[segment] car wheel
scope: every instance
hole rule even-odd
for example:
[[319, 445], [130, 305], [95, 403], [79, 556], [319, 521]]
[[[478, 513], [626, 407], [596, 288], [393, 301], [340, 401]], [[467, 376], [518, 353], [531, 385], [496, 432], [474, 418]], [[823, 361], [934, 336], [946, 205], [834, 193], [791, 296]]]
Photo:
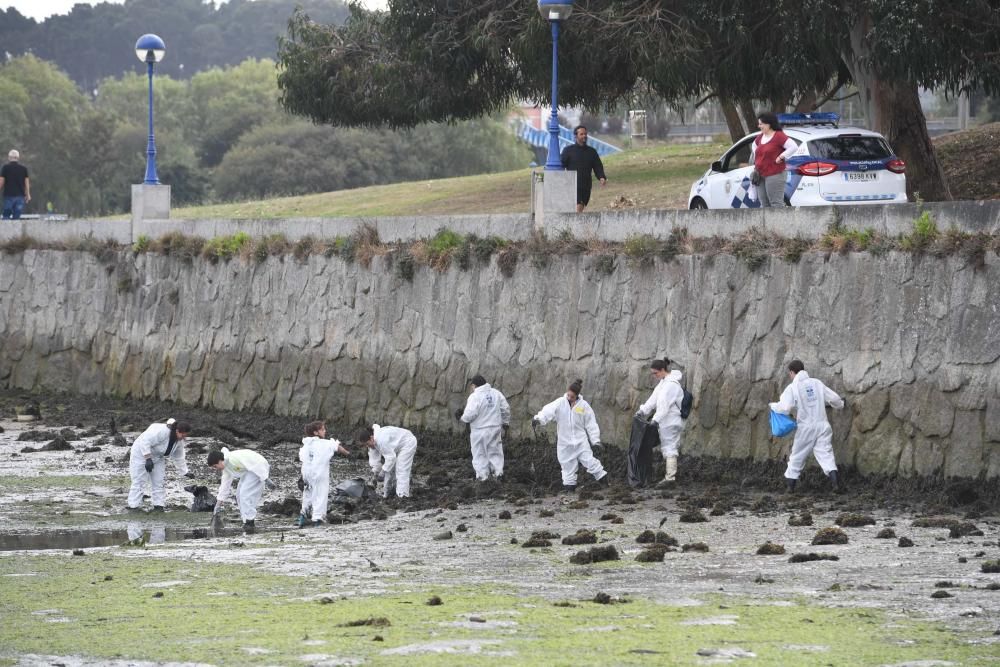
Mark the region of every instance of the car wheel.
[[707, 204], [702, 198], [698, 197], [691, 201], [690, 206], [690, 210], [707, 210], [708, 208]]

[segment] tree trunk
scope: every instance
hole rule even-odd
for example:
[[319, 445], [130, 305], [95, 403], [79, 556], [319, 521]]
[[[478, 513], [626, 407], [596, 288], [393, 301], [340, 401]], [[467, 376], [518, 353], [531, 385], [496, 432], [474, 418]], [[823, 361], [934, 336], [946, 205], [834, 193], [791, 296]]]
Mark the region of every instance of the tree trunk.
[[757, 130], [757, 113], [754, 107], [753, 102], [750, 98], [743, 97], [738, 100], [738, 106], [745, 123], [748, 131], [752, 132]]
[[871, 23], [871, 16], [864, 13], [850, 29], [850, 51], [844, 54], [844, 60], [858, 89], [861, 106], [870, 128], [883, 134], [897, 153], [906, 163], [907, 194], [912, 199], [939, 201], [952, 199], [943, 170], [927, 131], [926, 120], [919, 102], [916, 84], [912, 82], [883, 80], [867, 64], [870, 55], [865, 38]]
[[731, 138], [734, 143], [743, 138], [747, 133], [735, 104], [731, 99], [719, 97], [720, 106], [726, 121]]

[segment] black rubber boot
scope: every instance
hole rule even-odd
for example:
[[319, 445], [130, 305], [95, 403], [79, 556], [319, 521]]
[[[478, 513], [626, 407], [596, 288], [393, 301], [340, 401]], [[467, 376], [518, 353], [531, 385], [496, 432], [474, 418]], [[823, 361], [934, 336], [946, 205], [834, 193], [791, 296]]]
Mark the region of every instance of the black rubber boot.
[[157, 513], [161, 513], [165, 512], [165, 507], [163, 506], [154, 506], [152, 510], [152, 512]]
[[794, 494], [796, 490], [797, 479], [785, 478], [786, 485], [785, 494]]
[[597, 483], [602, 487], [606, 488], [610, 486], [610, 475], [606, 472], [605, 475], [598, 480], [597, 479]]
[[254, 520], [246, 520], [243, 525], [243, 532], [246, 534], [255, 534], [255, 529]]
[[834, 470], [827, 473], [827, 477], [830, 479], [834, 493], [841, 493], [842, 489], [839, 478], [838, 471]]
[[562, 487], [562, 493], [567, 494], [575, 493], [577, 488], [575, 484], [573, 485], [568, 485], [564, 484]]

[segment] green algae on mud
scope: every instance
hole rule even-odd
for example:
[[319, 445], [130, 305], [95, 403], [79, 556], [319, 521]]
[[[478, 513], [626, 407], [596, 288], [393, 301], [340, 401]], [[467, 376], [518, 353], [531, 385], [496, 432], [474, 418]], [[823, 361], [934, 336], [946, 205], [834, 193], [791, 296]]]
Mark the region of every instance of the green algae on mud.
[[97, 487], [115, 489], [128, 486], [130, 482], [128, 476], [118, 474], [110, 476], [90, 475], [0, 475], [0, 487], [6, 492], [40, 492], [46, 490], [62, 493], [68, 490], [83, 490]]
[[[699, 664], [698, 649], [738, 646], [757, 655], [754, 665], [880, 664], [933, 659], [973, 664], [989, 662], [994, 647], [972, 645], [965, 637], [926, 622], [911, 621], [868, 609], [813, 607], [801, 600], [759, 601], [713, 596], [697, 606], [659, 604], [630, 595], [628, 605], [601, 605], [575, 598], [572, 606], [558, 606], [541, 598], [520, 596], [496, 587], [461, 587], [418, 590], [405, 581], [406, 592], [363, 598], [325, 597], [326, 579], [267, 574], [245, 566], [210, 565], [155, 557], [125, 558], [108, 551], [91, 553], [88, 557], [11, 555], [0, 558], [3, 595], [0, 599], [0, 661], [26, 654], [243, 664], [359, 659], [380, 664], [434, 665], [516, 664], [576, 665], [583, 663], [648, 664], [651, 650], [673, 664]], [[392, 625], [375, 629], [337, 626], [370, 617], [386, 617]], [[441, 595], [443, 605], [427, 607], [428, 592]], [[433, 648], [449, 647], [457, 653], [437, 654]]]

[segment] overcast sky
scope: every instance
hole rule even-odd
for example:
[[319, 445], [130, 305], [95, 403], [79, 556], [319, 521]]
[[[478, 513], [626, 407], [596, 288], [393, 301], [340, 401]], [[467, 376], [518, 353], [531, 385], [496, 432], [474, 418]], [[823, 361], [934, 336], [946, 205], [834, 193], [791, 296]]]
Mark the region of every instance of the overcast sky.
[[[98, 4], [96, 0], [87, 0], [83, 2], [76, 0], [0, 0], [0, 9], [15, 8], [23, 15], [40, 21], [54, 14], [67, 14], [75, 4]], [[385, 9], [387, 0], [361, 0], [361, 4], [371, 9]], [[115, 4], [120, 4], [125, 0], [109, 0]]]

